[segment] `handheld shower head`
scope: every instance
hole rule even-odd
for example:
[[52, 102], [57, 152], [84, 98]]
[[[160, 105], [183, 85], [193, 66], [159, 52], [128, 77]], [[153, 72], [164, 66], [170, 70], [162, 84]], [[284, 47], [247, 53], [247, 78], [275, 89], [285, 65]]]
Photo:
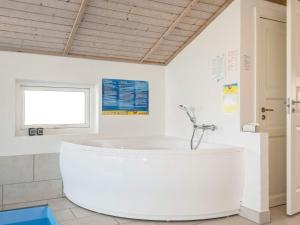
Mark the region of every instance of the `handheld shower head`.
[[187, 112], [189, 111], [186, 106], [182, 105], [179, 105], [179, 108], [184, 111]]
[[191, 111], [192, 110], [189, 110], [186, 106], [182, 105], [179, 105], [179, 108], [185, 112], [186, 112], [186, 113], [188, 116], [190, 120], [193, 124], [196, 124], [196, 118]]

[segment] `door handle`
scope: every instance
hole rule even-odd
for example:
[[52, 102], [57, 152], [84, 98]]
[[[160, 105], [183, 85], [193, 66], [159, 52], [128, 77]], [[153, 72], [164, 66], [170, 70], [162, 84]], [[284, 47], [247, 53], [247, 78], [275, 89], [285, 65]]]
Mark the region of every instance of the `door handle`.
[[300, 102], [300, 101], [298, 101], [292, 100], [292, 105], [299, 104]]
[[262, 113], [266, 112], [270, 112], [275, 110], [273, 109], [262, 107], [261, 110]]

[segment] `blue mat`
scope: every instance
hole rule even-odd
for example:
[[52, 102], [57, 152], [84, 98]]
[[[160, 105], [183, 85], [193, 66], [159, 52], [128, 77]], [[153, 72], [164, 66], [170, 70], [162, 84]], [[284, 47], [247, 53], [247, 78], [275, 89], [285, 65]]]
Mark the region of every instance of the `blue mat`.
[[54, 217], [50, 208], [46, 205], [42, 206], [41, 206], [26, 208], [12, 210], [0, 211], [0, 225], [58, 225]]

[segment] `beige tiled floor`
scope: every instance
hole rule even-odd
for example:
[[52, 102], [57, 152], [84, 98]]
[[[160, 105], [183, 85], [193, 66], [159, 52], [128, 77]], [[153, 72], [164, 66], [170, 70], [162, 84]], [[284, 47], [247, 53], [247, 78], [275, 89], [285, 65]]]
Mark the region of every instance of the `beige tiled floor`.
[[[254, 225], [256, 224], [239, 216], [233, 216], [219, 219], [205, 220], [200, 221], [178, 222], [158, 222], [135, 220], [114, 217], [100, 214], [86, 210], [77, 206], [69, 201], [65, 198], [61, 198], [55, 199], [27, 203], [6, 205], [2, 207], [4, 210], [7, 209], [19, 208], [44, 204], [48, 204], [54, 213], [59, 225]], [[272, 225], [300, 225], [300, 214], [292, 217], [287, 217], [285, 214], [285, 206], [282, 206], [271, 209], [272, 219]]]

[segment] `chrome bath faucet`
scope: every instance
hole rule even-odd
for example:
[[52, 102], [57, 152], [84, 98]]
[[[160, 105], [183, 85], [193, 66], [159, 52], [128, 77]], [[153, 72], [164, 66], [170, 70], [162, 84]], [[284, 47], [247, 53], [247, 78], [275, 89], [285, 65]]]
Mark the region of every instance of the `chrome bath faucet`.
[[[186, 113], [190, 120], [193, 124], [193, 133], [191, 138], [190, 143], [191, 150], [197, 150], [203, 138], [205, 131], [209, 130], [214, 131], [217, 129], [217, 126], [213, 124], [206, 124], [198, 125], [197, 123], [197, 119], [193, 112], [185, 106], [183, 105], [179, 105], [179, 108], [185, 112], [187, 112]], [[196, 144], [194, 143], [195, 135], [197, 130], [202, 130], [202, 131], [201, 135]]]

